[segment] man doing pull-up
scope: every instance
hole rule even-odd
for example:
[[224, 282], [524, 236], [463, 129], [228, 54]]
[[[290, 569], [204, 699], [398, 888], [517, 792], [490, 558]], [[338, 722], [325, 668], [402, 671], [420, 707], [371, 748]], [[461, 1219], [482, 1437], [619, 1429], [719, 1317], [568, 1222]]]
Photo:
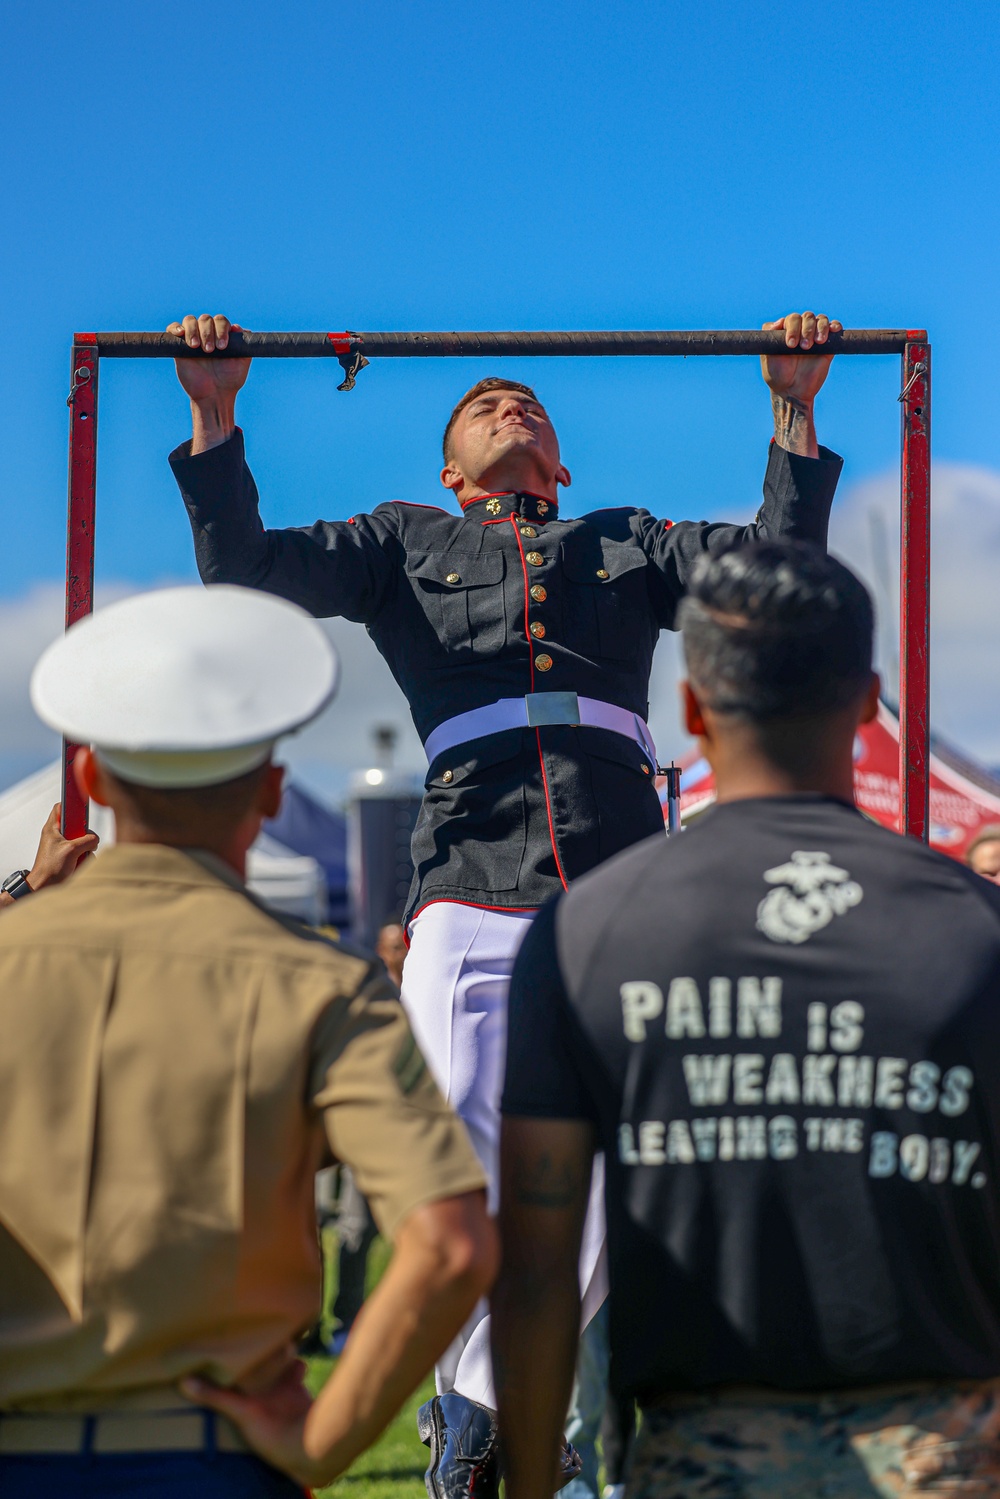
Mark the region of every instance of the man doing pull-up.
[[[842, 460], [816, 442], [812, 404], [829, 371], [830, 356], [791, 353], [761, 360], [775, 418], [762, 504], [750, 526], [662, 520], [633, 504], [627, 472], [608, 509], [562, 518], [558, 491], [571, 483], [552, 421], [530, 387], [497, 377], [478, 382], [458, 403], [445, 430], [442, 479], [461, 513], [392, 501], [347, 521], [266, 531], [234, 411], [250, 359], [178, 359], [180, 383], [191, 398], [193, 437], [170, 456], [192, 523], [199, 570], [205, 583], [237, 583], [279, 594], [319, 616], [340, 615], [364, 624], [405, 694], [429, 760], [424, 800], [413, 838], [414, 879], [405, 919], [411, 942], [403, 979], [403, 1000], [432, 1071], [464, 1121], [491, 1181], [495, 1181], [509, 977], [518, 948], [537, 908], [579, 875], [664, 826], [655, 784], [656, 753], [646, 722], [651, 659], [660, 629], [671, 629], [693, 562], [747, 540], [790, 537], [822, 544]], [[421, 1414], [421, 1432], [432, 1448], [428, 1485], [434, 1495], [460, 1493], [489, 1467], [495, 1443], [494, 1400], [485, 1304], [438, 1368], [438, 1395]], [[599, 1209], [591, 1215], [580, 1264], [585, 1320], [603, 1300], [603, 1222]], [[816, 350], [840, 324], [807, 312], [763, 325], [783, 332], [788, 350]], [[225, 317], [188, 317], [167, 329], [209, 353], [227, 348], [231, 325]]]

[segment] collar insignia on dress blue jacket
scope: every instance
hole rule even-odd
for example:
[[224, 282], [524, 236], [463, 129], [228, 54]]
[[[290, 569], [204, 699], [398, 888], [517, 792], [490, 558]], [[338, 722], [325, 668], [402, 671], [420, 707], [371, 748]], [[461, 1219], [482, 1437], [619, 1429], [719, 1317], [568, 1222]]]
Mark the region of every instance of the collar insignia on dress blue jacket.
[[464, 515], [484, 521], [505, 518], [513, 514], [524, 520], [541, 524], [558, 517], [558, 505], [556, 500], [551, 500], [526, 492], [476, 496], [462, 506]]

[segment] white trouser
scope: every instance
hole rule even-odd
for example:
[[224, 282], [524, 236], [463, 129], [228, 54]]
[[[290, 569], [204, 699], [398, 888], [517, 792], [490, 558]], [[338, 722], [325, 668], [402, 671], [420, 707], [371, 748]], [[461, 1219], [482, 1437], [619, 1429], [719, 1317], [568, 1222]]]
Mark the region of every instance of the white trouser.
[[[451, 902], [435, 902], [420, 911], [410, 927], [411, 944], [402, 973], [402, 999], [418, 1042], [438, 1085], [463, 1120], [488, 1177], [490, 1210], [496, 1212], [498, 1195], [499, 1111], [505, 1064], [508, 990], [515, 957], [535, 913], [492, 911]], [[490, 1351], [488, 1304], [483, 1298], [436, 1368], [438, 1393], [451, 1390], [495, 1409]], [[602, 1155], [595, 1160], [590, 1202], [581, 1246], [580, 1269], [583, 1326], [590, 1320], [607, 1295]]]

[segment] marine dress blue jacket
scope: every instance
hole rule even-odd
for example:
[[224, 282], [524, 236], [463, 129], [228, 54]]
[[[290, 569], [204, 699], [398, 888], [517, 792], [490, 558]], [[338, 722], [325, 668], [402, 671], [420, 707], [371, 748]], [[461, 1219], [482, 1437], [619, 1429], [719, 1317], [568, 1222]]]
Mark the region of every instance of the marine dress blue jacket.
[[[461, 514], [394, 501], [347, 521], [265, 530], [258, 513], [258, 496], [239, 429], [230, 440], [195, 457], [184, 444], [169, 459], [189, 513], [202, 580], [258, 588], [291, 600], [318, 617], [340, 615], [365, 625], [405, 695], [422, 741], [446, 719], [475, 708], [531, 693], [571, 691], [647, 717], [651, 660], [660, 629], [671, 629], [694, 560], [749, 540], [784, 536], [826, 545], [828, 519], [843, 460], [825, 448], [814, 461], [771, 444], [762, 505], [750, 526], [657, 519], [645, 509], [622, 506], [563, 520], [555, 503], [524, 492], [475, 498]], [[559, 724], [491, 733], [440, 753], [428, 767], [423, 804], [413, 836], [414, 879], [407, 917], [433, 900], [451, 900], [501, 909], [535, 909], [572, 879], [664, 826], [650, 757], [637, 741], [606, 729]]]

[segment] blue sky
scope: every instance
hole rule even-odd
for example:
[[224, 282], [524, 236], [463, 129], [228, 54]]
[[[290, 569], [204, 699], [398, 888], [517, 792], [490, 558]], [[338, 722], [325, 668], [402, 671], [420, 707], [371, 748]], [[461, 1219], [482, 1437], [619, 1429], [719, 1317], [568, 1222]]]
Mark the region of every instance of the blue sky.
[[[256, 328], [739, 327], [809, 304], [855, 325], [927, 325], [935, 343], [935, 455], [949, 462], [1000, 470], [994, 319], [998, 218], [997, 7], [985, 3], [764, 6], [757, 4], [574, 4], [334, 3], [68, 6], [19, 0], [6, 10], [2, 136], [5, 154], [2, 271], [9, 341], [0, 364], [2, 402], [0, 600], [15, 600], [63, 572], [68, 348], [73, 329], [156, 328], [185, 311], [222, 310]], [[665, 516], [744, 516], [754, 509], [770, 427], [767, 397], [753, 361], [508, 361], [502, 371], [534, 381], [558, 421], [576, 509], [638, 500]], [[271, 524], [344, 516], [392, 497], [444, 503], [437, 481], [439, 429], [456, 395], [487, 368], [468, 361], [387, 361], [366, 371], [352, 395], [337, 395], [335, 363], [258, 363], [239, 409]], [[187, 432], [185, 404], [168, 363], [106, 362], [102, 369], [97, 569], [103, 579], [131, 586], [193, 576], [189, 531], [164, 459]], [[845, 487], [894, 468], [898, 456], [897, 360], [841, 360], [819, 404], [820, 436], [846, 456]]]

